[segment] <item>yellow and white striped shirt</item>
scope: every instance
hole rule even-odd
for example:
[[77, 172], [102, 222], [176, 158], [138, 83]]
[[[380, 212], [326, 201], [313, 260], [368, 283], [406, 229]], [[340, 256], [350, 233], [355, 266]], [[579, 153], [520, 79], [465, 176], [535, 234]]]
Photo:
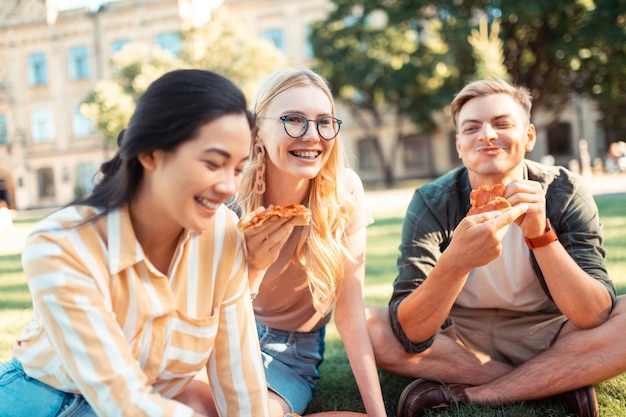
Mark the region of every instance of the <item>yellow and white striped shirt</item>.
[[53, 214], [39, 223], [27, 240], [22, 256], [23, 267], [33, 299], [34, 316], [13, 349], [28, 375], [59, 390], [82, 394], [99, 416], [188, 416], [193, 412], [190, 408], [170, 399], [182, 391], [195, 375], [206, 366], [217, 407], [221, 416], [268, 416], [267, 390], [249, 292], [242, 240], [236, 229], [237, 216], [223, 205], [217, 210], [211, 227], [201, 234], [187, 232], [179, 243], [167, 276], [158, 271], [145, 256], [135, 236], [127, 207], [87, 222], [97, 211], [88, 206], [70, 206]]

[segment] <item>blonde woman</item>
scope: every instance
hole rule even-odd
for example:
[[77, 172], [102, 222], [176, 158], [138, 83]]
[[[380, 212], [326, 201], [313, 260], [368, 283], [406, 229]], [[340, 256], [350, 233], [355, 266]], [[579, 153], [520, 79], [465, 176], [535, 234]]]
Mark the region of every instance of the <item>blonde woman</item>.
[[253, 101], [253, 112], [256, 117], [256, 126], [253, 130], [253, 147], [237, 200], [243, 215], [261, 207], [299, 203], [308, 207], [312, 212], [310, 226], [294, 226], [294, 219], [275, 218], [245, 232], [255, 313], [270, 396], [270, 412], [272, 416], [283, 416], [286, 412], [303, 413], [312, 397], [324, 352], [324, 331], [334, 309], [336, 326], [341, 336], [367, 412], [369, 416], [386, 416], [380, 385], [365, 320], [363, 298], [366, 236], [366, 228], [373, 220], [367, 206], [361, 181], [353, 171], [345, 167], [344, 154], [338, 134], [342, 123], [336, 117], [333, 97], [325, 81], [317, 74], [305, 68], [286, 68], [272, 73], [261, 84]]

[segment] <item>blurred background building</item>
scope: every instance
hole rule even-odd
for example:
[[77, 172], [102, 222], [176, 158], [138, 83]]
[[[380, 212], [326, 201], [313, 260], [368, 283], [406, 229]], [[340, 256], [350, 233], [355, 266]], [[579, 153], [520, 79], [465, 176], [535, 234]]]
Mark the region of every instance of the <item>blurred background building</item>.
[[[271, 41], [293, 65], [310, 65], [314, 58], [308, 38], [312, 23], [325, 17], [333, 6], [330, 0], [122, 0], [104, 3], [98, 1], [84, 2], [89, 6], [65, 9], [63, 0], [1, 0], [0, 5], [0, 200], [5, 200], [13, 210], [58, 206], [69, 203], [79, 194], [90, 191], [100, 164], [115, 152], [114, 146], [104, 141], [92, 121], [79, 112], [79, 106], [98, 81], [112, 77], [111, 58], [127, 44], [134, 42], [155, 44], [175, 55], [180, 52], [181, 28], [207, 23], [214, 7], [220, 7], [239, 22], [249, 36]], [[449, 117], [440, 116], [437, 131], [424, 134], [408, 122], [385, 116], [376, 142], [353, 118], [349, 108], [339, 105], [338, 115], [344, 120], [341, 137], [353, 156], [353, 165], [365, 182], [380, 182], [382, 177], [380, 154], [390, 159], [396, 179], [427, 178], [439, 175], [459, 164]], [[562, 109], [558, 124], [542, 129], [542, 114], [534, 116], [538, 128], [538, 143], [530, 158], [546, 159], [558, 164], [587, 166], [604, 154], [606, 146], [596, 126], [599, 115], [592, 102], [574, 99]]]

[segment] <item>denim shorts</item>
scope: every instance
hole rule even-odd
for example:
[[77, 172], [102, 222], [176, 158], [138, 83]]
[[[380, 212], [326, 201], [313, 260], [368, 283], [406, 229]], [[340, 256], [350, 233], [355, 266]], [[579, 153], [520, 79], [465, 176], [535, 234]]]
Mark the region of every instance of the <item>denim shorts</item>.
[[316, 384], [316, 380], [320, 378], [319, 367], [323, 360], [325, 345], [324, 341], [325, 327], [311, 332], [292, 332], [270, 328], [257, 320], [257, 328], [268, 387], [284, 399], [289, 406], [291, 411], [302, 415], [313, 396]]
[[15, 357], [11, 361], [0, 364], [0, 416], [8, 417], [98, 417], [81, 395], [63, 392], [55, 389], [26, 375], [21, 364]]

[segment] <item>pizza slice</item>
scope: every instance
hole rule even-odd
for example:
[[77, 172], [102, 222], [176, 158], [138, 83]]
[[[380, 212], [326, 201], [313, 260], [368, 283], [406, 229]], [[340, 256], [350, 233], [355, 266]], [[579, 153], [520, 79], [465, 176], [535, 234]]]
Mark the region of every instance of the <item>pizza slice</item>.
[[497, 184], [495, 185], [482, 185], [478, 188], [471, 191], [470, 196], [470, 209], [466, 215], [471, 215], [497, 210], [503, 210], [512, 206], [504, 196], [505, 188], [504, 184]]
[[296, 226], [309, 226], [311, 215], [310, 209], [300, 204], [294, 204], [296, 203], [283, 206], [272, 205], [267, 208], [260, 208], [245, 215], [238, 223], [238, 227], [241, 232], [261, 224], [271, 217], [273, 216], [286, 217], [296, 217]]

